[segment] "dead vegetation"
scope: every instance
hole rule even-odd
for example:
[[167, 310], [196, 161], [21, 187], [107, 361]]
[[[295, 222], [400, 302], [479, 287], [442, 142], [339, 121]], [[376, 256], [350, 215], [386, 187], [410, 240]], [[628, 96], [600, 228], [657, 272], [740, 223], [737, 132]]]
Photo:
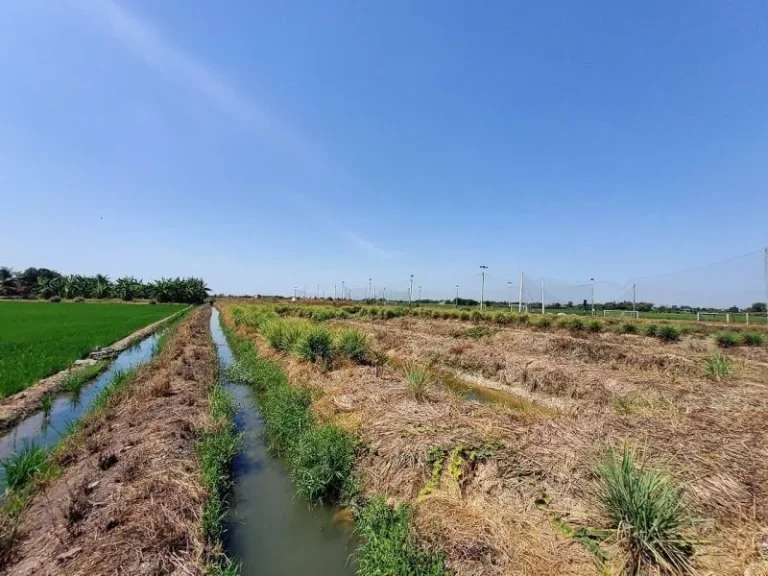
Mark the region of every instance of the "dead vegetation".
[[[705, 364], [714, 347], [696, 338], [666, 344], [647, 336], [551, 332], [507, 327], [478, 338], [457, 338], [467, 325], [418, 318], [383, 322], [333, 321], [340, 326], [355, 326], [371, 335], [373, 347], [393, 360], [385, 373], [364, 366], [345, 366], [327, 373], [288, 357], [282, 360], [295, 379], [316, 388], [319, 397], [314, 409], [320, 416], [355, 431], [369, 449], [357, 464], [365, 494], [386, 493], [392, 502], [406, 502], [417, 506], [416, 523], [423, 540], [447, 552], [450, 568], [461, 574], [478, 575], [633, 573], [639, 561], [623, 531], [616, 530], [598, 501], [595, 466], [606, 447], [632, 446], [642, 450], [644, 465], [663, 472], [682, 489], [684, 513], [698, 520], [683, 531], [692, 548], [689, 571], [704, 574], [768, 574], [768, 382], [765, 348], [731, 353], [735, 373], [725, 382], [707, 376]], [[401, 368], [413, 361], [430, 367], [439, 384], [441, 371], [459, 374], [469, 383], [507, 391], [525, 403], [478, 402], [437, 384], [420, 400], [411, 393]], [[646, 574], [675, 573], [652, 564], [642, 566]]]
[[202, 308], [191, 314], [177, 329], [160, 355], [151, 363], [139, 369], [130, 384], [109, 400], [106, 409], [86, 419], [82, 426], [57, 454], [57, 462], [63, 469], [59, 477], [42, 487], [21, 514], [12, 555], [3, 569], [3, 574], [203, 574], [206, 550], [200, 519], [206, 494], [201, 484], [195, 454], [197, 432], [207, 425], [207, 392], [215, 376], [214, 352], [208, 329], [209, 308]]

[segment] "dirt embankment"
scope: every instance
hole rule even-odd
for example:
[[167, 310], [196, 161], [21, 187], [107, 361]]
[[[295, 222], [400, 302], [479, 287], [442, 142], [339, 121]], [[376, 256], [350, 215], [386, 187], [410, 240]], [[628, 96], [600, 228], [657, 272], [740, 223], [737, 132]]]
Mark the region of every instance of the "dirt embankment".
[[[13, 426], [20, 420], [40, 409], [41, 400], [45, 394], [57, 391], [65, 380], [70, 376], [78, 373], [87, 365], [96, 363], [98, 360], [89, 356], [84, 361], [41, 380], [24, 390], [6, 398], [0, 399], [0, 433]], [[97, 358], [112, 358], [141, 340], [149, 336], [178, 315], [184, 312], [184, 310], [153, 323], [104, 348], [98, 349]]]
[[197, 432], [208, 425], [208, 390], [216, 375], [215, 351], [209, 332], [210, 307], [203, 307], [192, 313], [176, 330], [165, 348], [155, 360], [139, 369], [128, 387], [112, 398], [106, 411], [86, 419], [83, 428], [56, 454], [64, 473], [37, 493], [21, 516], [18, 540], [12, 550], [10, 563], [1, 572], [8, 575], [101, 574], [203, 574], [205, 546], [200, 524], [205, 492], [200, 482], [195, 450]]

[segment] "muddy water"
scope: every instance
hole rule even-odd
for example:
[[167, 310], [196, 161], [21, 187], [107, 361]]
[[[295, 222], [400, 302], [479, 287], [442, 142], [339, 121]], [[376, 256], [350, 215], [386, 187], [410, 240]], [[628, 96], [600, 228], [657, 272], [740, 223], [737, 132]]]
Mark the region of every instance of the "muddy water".
[[[40, 411], [24, 419], [6, 433], [0, 440], [0, 460], [7, 458], [28, 444], [52, 448], [66, 433], [68, 425], [78, 420], [92, 401], [119, 371], [126, 371], [150, 360], [160, 334], [153, 334], [134, 346], [125, 350], [118, 355], [108, 369], [90, 382], [84, 385], [78, 394], [62, 393], [56, 397], [48, 418]], [[5, 487], [4, 471], [0, 468], [0, 492], [4, 491]]]
[[244, 446], [234, 463], [235, 483], [232, 499], [232, 511], [227, 533], [226, 551], [233, 560], [242, 564], [241, 576], [337, 576], [354, 575], [355, 569], [350, 557], [356, 545], [348, 527], [338, 521], [339, 510], [329, 507], [317, 507], [310, 509], [308, 503], [295, 496], [294, 488], [282, 462], [269, 454], [264, 441], [264, 423], [250, 388], [226, 380], [225, 368], [233, 362], [232, 354], [220, 326], [218, 310], [214, 309], [211, 319], [211, 332], [219, 354], [222, 382], [235, 397], [240, 407], [237, 423], [244, 436]]

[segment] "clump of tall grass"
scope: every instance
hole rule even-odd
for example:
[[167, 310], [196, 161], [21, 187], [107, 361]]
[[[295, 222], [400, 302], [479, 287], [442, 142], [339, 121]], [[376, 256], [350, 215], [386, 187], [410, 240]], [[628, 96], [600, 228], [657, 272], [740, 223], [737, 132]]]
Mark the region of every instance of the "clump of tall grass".
[[89, 382], [105, 369], [108, 364], [105, 360], [94, 364], [87, 365], [76, 371], [67, 375], [67, 376], [62, 382], [60, 386], [63, 391], [71, 393], [79, 393], [85, 383]]
[[676, 326], [669, 324], [664, 324], [657, 329], [656, 336], [662, 341], [668, 343], [675, 342], [679, 341], [681, 335], [680, 331]]
[[626, 542], [630, 558], [630, 574], [642, 573], [645, 566], [656, 566], [673, 573], [686, 572], [689, 567], [693, 548], [685, 533], [693, 524], [684, 507], [682, 490], [663, 472], [646, 468], [643, 464], [636, 465], [634, 451], [626, 447], [621, 454], [611, 451], [606, 452], [595, 468], [598, 479], [598, 494], [601, 506], [612, 525]]
[[382, 377], [386, 366], [389, 362], [389, 357], [385, 351], [379, 350], [373, 350], [372, 353], [375, 372], [375, 377]]
[[359, 330], [353, 329], [343, 330], [337, 334], [335, 346], [338, 354], [351, 360], [358, 363], [362, 363], [366, 361], [370, 348], [370, 340], [368, 336]]
[[569, 320], [568, 327], [570, 331], [578, 333], [584, 330], [585, 326], [584, 320], [578, 317], [574, 317]]
[[36, 478], [43, 475], [51, 465], [48, 456], [47, 450], [32, 443], [24, 445], [21, 449], [1, 462], [4, 473], [6, 484], [11, 490], [19, 490], [23, 488]]
[[765, 340], [764, 335], [758, 332], [744, 332], [742, 339], [744, 346], [762, 346]]
[[333, 337], [330, 331], [326, 328], [322, 326], [313, 326], [303, 333], [296, 344], [295, 349], [298, 355], [304, 360], [310, 362], [316, 362], [320, 361], [328, 363], [332, 360], [334, 348], [333, 345]]
[[618, 334], [638, 334], [638, 327], [636, 324], [627, 322], [617, 323], [613, 328], [613, 331]]
[[722, 331], [715, 334], [715, 340], [718, 346], [722, 348], [728, 348], [740, 345], [741, 340], [738, 333], [726, 331]]
[[209, 396], [209, 413], [212, 423], [210, 427], [201, 434], [197, 446], [197, 451], [200, 464], [202, 481], [207, 490], [207, 498], [204, 505], [202, 519], [203, 533], [210, 543], [214, 544], [219, 541], [223, 533], [224, 523], [228, 508], [227, 493], [231, 485], [231, 463], [240, 448], [240, 437], [235, 430], [234, 418], [236, 407], [233, 397], [220, 386], [215, 386]]
[[471, 316], [470, 312], [466, 310], [462, 310], [460, 313], [460, 319], [466, 321], [470, 320]]
[[355, 553], [358, 561], [358, 575], [363, 576], [380, 576], [387, 575], [410, 576], [448, 576], [449, 572], [444, 567], [444, 562], [441, 555], [424, 549], [419, 543], [411, 525], [411, 509], [401, 506], [391, 509], [383, 498], [376, 498], [361, 510], [356, 519], [355, 531], [362, 543]]
[[726, 355], [719, 353], [715, 353], [706, 358], [704, 367], [706, 375], [718, 381], [728, 378], [733, 374], [733, 370], [731, 360]]
[[40, 408], [43, 413], [44, 418], [49, 418], [55, 401], [55, 394], [51, 391], [47, 391], [41, 395], [40, 402]]
[[407, 386], [413, 395], [417, 400], [421, 400], [429, 389], [433, 382], [433, 378], [429, 369], [423, 365], [415, 363], [410, 363], [405, 366], [404, 371]]
[[535, 326], [542, 329], [546, 329], [550, 328], [552, 324], [552, 320], [550, 317], [546, 316], [541, 316], [543, 317], [538, 318], [536, 322], [535, 321]]
[[355, 461], [355, 440], [352, 434], [334, 425], [311, 426], [298, 442], [291, 459], [292, 477], [299, 494], [311, 502], [339, 502], [352, 476], [352, 471]]
[[652, 337], [656, 336], [659, 329], [658, 325], [653, 323], [649, 323], [644, 325], [642, 329], [642, 334], [646, 336]]
[[604, 328], [604, 324], [601, 320], [594, 319], [589, 321], [586, 326], [587, 330], [591, 333], [600, 333]]

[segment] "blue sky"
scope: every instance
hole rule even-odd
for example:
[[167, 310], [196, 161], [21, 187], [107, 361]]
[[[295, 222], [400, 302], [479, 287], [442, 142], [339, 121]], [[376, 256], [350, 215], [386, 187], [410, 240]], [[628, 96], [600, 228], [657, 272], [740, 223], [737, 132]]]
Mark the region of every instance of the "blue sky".
[[[371, 276], [375, 285], [403, 291], [412, 272], [426, 295], [450, 294], [454, 283], [479, 292], [478, 264], [488, 264], [491, 296], [501, 296], [522, 271], [577, 286], [594, 277], [623, 294], [630, 279], [667, 273], [750, 253], [743, 261], [655, 283], [673, 286], [695, 283], [695, 297], [725, 304], [751, 302], [762, 296], [762, 247], [768, 244], [768, 7], [765, 2], [378, 2], [28, 0], [0, 3], [0, 195], [1, 263], [19, 268], [35, 265], [85, 273], [131, 274], [148, 279], [164, 275], [202, 275], [216, 292], [292, 292], [294, 286], [331, 293], [333, 283], [364, 287]], [[670, 298], [649, 289], [644, 299]]]

